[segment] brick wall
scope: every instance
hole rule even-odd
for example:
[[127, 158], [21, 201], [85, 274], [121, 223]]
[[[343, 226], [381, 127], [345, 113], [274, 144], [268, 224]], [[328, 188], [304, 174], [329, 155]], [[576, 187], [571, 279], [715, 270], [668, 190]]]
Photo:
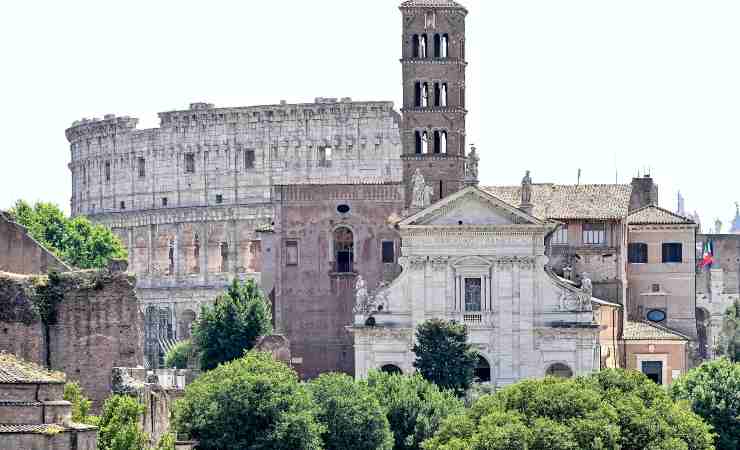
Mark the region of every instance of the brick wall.
[[45, 273], [51, 270], [64, 271], [70, 270], [67, 266], [32, 238], [28, 234], [25, 228], [9, 219], [4, 213], [0, 212], [0, 271], [24, 274]]

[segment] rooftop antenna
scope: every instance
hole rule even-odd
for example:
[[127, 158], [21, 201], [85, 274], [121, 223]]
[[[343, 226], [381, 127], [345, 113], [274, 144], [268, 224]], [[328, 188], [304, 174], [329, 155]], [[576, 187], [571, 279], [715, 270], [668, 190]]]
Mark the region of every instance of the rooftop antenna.
[[617, 159], [617, 155], [615, 151], [614, 155], [614, 159], [615, 175], [615, 184], [618, 184], [618, 172]]
[[582, 170], [579, 168], [577, 172], [577, 185], [580, 185], [581, 176], [582, 174]]

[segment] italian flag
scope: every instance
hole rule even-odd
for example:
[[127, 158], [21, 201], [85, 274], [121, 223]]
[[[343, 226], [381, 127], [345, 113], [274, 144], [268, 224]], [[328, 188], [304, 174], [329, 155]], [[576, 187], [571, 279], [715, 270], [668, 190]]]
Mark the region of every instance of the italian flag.
[[713, 250], [713, 243], [709, 240], [705, 242], [704, 246], [702, 259], [699, 263], [699, 268], [710, 267], [714, 263]]

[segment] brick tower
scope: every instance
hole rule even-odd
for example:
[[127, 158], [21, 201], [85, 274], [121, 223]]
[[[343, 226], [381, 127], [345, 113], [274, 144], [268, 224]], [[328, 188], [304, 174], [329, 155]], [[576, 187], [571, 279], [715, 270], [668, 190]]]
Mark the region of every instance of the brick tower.
[[466, 117], [465, 102], [465, 19], [468, 11], [461, 5], [451, 0], [410, 0], [401, 3], [402, 27], [403, 117], [402, 133], [404, 178], [406, 185], [406, 205], [411, 201], [411, 181], [416, 169], [420, 169], [426, 183], [433, 188], [432, 202], [463, 188], [465, 178], [465, 121]]

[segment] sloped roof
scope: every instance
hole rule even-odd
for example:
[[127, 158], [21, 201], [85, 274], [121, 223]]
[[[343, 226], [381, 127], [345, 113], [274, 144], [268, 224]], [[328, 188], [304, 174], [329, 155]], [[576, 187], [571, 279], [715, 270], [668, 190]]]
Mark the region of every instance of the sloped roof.
[[623, 331], [623, 340], [664, 340], [685, 341], [689, 341], [690, 338], [678, 332], [669, 329], [663, 326], [657, 324], [640, 321], [627, 321]]
[[629, 214], [628, 219], [628, 224], [694, 224], [694, 222], [690, 219], [654, 205], [650, 205], [636, 210]]
[[[570, 219], [586, 219], [611, 220], [621, 219], [627, 216], [632, 190], [632, 186], [628, 184], [601, 184], [561, 185], [549, 184], [533, 184], [531, 201], [534, 206], [533, 215], [541, 219], [565, 220]], [[519, 205], [521, 197], [521, 186], [487, 186], [482, 189], [510, 204]]]
[[426, 7], [449, 8], [454, 8], [465, 9], [462, 5], [454, 1], [450, 0], [407, 0], [402, 3], [400, 7], [403, 8], [422, 8]]
[[62, 373], [49, 371], [33, 363], [21, 359], [11, 354], [2, 352], [0, 355], [0, 384], [35, 384], [64, 383], [65, 377]]
[[71, 423], [70, 425], [64, 426], [57, 424], [0, 424], [0, 434], [48, 434], [52, 435], [60, 432], [73, 431], [91, 431], [97, 429], [97, 427], [91, 425]]

